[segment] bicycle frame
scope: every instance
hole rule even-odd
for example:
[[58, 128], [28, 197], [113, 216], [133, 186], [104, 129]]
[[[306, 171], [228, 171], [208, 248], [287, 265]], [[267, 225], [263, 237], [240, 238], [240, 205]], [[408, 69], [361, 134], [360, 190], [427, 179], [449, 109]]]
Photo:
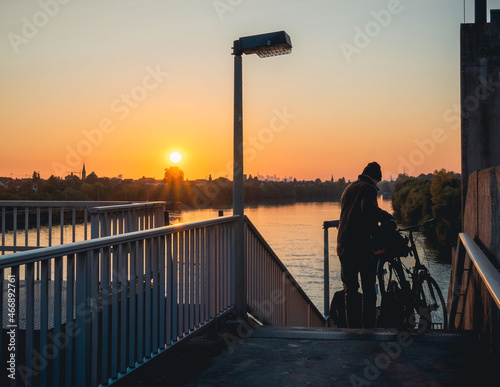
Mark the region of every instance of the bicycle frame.
[[[444, 313], [446, 310], [442, 294], [437, 284], [430, 274], [426, 266], [422, 264], [416, 246], [413, 235], [413, 231], [434, 221], [434, 218], [421, 224], [408, 227], [396, 230], [399, 232], [408, 231], [409, 249], [410, 247], [409, 255], [414, 256], [414, 263], [412, 267], [406, 268], [401, 260], [401, 257], [384, 257], [380, 259], [377, 268], [377, 275], [381, 291], [382, 299], [390, 293], [389, 286], [389, 282], [396, 280], [399, 284], [400, 288], [402, 292], [401, 297], [405, 314], [405, 324], [410, 327], [414, 328], [417, 322], [415, 319], [415, 313], [419, 315], [418, 329], [426, 329], [429, 322], [431, 327], [438, 322], [433, 319], [439, 316], [439, 312]], [[386, 261], [388, 265], [389, 278], [385, 278], [384, 268]], [[446, 316], [444, 316], [443, 327], [447, 326]]]

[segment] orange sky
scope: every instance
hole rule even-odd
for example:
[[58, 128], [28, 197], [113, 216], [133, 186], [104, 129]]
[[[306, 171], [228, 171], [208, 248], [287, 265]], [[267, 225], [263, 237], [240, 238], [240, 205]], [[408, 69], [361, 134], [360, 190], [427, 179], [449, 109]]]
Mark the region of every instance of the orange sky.
[[[245, 173], [304, 179], [355, 178], [369, 161], [379, 161], [386, 179], [404, 171], [415, 176], [442, 168], [460, 172], [460, 132], [456, 110], [459, 103], [459, 25], [464, 19], [462, 3], [450, 0], [394, 1], [347, 2], [320, 0], [236, 1], [144, 1], [122, 0], [74, 2], [24, 2], [3, 0], [0, 6], [0, 89], [0, 127], [1, 133], [0, 176], [26, 177], [36, 170], [45, 178], [80, 170], [84, 161], [88, 173], [111, 177], [122, 174], [124, 178], [162, 177], [164, 169], [173, 164], [167, 157], [176, 150], [184, 157], [178, 165], [189, 179], [232, 175], [233, 70], [232, 41], [239, 37], [284, 29], [292, 37], [293, 54], [274, 58], [243, 57], [244, 103]], [[472, 4], [466, 4], [466, 22], [472, 21]], [[500, 8], [500, 0], [488, 2], [490, 8]]]

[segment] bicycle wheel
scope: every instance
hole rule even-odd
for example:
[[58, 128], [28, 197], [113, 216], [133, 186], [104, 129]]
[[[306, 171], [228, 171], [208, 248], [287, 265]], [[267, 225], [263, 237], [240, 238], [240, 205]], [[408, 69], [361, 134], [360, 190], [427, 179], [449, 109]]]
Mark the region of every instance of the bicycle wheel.
[[407, 286], [407, 282], [403, 270], [401, 266], [398, 262], [391, 260], [379, 261], [377, 270], [377, 274], [381, 296], [383, 297], [397, 286], [402, 290], [406, 291]]
[[400, 262], [396, 260], [391, 259], [387, 261], [379, 261], [377, 273], [381, 298], [381, 305], [378, 323], [379, 327], [403, 329], [405, 327], [413, 328], [414, 324], [413, 307], [410, 307], [411, 303], [411, 294], [409, 282], [407, 280]]
[[435, 280], [430, 275], [426, 275], [418, 279], [419, 300], [419, 304], [416, 311], [418, 315], [417, 318], [419, 328], [424, 330], [440, 328], [447, 329], [448, 327], [447, 311], [445, 302], [441, 291]]

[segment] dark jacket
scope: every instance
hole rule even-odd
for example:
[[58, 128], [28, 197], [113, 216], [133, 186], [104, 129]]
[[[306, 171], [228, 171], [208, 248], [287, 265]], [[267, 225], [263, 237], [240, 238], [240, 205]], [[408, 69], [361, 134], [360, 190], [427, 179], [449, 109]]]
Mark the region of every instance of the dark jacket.
[[390, 214], [378, 207], [377, 198], [377, 188], [375, 183], [367, 176], [363, 175], [359, 175], [358, 180], [350, 184], [343, 193], [341, 199], [341, 211], [337, 243], [337, 252], [338, 256], [342, 256], [346, 253], [363, 254], [368, 254], [371, 249], [371, 239], [377, 228], [378, 222], [383, 222], [393, 218]]

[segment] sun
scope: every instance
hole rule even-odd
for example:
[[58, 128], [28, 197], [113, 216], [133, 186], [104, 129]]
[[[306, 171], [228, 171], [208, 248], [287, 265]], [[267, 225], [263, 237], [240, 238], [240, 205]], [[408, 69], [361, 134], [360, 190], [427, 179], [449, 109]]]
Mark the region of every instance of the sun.
[[172, 152], [169, 157], [170, 161], [176, 164], [179, 163], [182, 159], [182, 155], [178, 152]]

